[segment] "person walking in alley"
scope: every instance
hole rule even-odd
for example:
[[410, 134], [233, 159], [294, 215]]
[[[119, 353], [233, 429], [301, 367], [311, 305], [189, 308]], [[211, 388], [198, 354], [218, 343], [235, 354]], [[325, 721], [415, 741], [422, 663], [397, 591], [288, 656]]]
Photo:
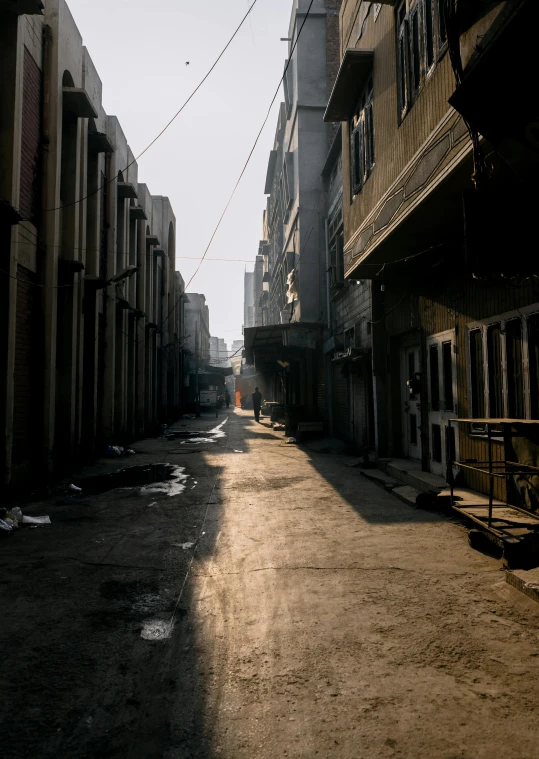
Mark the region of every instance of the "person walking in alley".
[[230, 393], [229, 392], [227, 388], [225, 391], [225, 399], [226, 407], [229, 408], [231, 399]]
[[253, 406], [254, 412], [255, 421], [259, 422], [260, 412], [262, 401], [262, 395], [259, 391], [258, 387], [255, 387], [255, 391], [252, 395]]

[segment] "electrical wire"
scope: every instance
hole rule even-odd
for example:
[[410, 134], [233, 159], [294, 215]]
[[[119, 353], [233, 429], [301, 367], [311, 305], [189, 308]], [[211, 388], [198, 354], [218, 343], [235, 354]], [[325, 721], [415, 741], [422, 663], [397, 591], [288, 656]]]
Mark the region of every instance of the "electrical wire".
[[[254, 0], [239, 24], [221, 52], [206, 74], [174, 115], [158, 134], [125, 168], [121, 173], [125, 173], [134, 164], [152, 147], [169, 128], [182, 112], [209, 77], [237, 35], [256, 4], [259, 0]], [[60, 206], [44, 210], [43, 213], [53, 212], [73, 206], [87, 199], [117, 180], [117, 174], [112, 179], [85, 196], [73, 202]]]
[[[232, 201], [253, 155], [265, 126], [269, 118], [274, 103], [279, 93], [280, 89], [292, 60], [293, 55], [305, 24], [309, 16], [314, 0], [311, 0], [293, 44], [282, 76], [279, 81], [278, 85], [269, 105], [267, 113], [260, 128], [236, 183], [213, 232], [198, 266], [185, 287], [180, 299], [185, 293], [200, 269], [203, 262], [209, 250]], [[164, 324], [176, 307], [177, 303], [171, 310], [165, 319], [163, 323]]]

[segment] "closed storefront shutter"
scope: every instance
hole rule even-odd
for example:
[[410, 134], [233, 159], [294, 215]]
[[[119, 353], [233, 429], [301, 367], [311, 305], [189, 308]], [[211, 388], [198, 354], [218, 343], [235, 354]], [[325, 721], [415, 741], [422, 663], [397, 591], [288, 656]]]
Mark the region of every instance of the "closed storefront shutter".
[[38, 163], [40, 134], [41, 71], [29, 51], [25, 47], [24, 52], [24, 69], [22, 117], [21, 161], [20, 178], [20, 193], [19, 210], [26, 219], [33, 219], [35, 213]]
[[349, 397], [349, 378], [342, 373], [342, 364], [334, 364], [332, 368], [333, 374], [333, 418], [334, 434], [343, 439], [348, 440], [350, 436], [350, 420]]
[[36, 426], [33, 416], [36, 400], [34, 382], [36, 366], [36, 358], [33, 341], [36, 299], [35, 274], [18, 264], [17, 271], [16, 333], [14, 377], [13, 416], [13, 438], [12, 461], [15, 479], [19, 476], [26, 476], [30, 469], [34, 451], [35, 432]]

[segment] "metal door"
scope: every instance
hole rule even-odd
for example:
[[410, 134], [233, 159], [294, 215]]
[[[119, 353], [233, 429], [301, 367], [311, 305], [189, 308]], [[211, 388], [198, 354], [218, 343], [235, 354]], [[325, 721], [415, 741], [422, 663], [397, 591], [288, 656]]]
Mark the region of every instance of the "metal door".
[[401, 388], [403, 408], [403, 451], [405, 456], [414, 459], [421, 460], [421, 407], [419, 390], [416, 386], [416, 377], [420, 371], [420, 345], [412, 343], [401, 348]]
[[458, 434], [455, 429], [455, 425], [448, 429], [448, 420], [457, 416], [457, 390], [455, 330], [450, 330], [427, 338], [428, 407], [429, 431], [429, 456], [431, 472], [446, 477], [448, 460], [458, 459]]

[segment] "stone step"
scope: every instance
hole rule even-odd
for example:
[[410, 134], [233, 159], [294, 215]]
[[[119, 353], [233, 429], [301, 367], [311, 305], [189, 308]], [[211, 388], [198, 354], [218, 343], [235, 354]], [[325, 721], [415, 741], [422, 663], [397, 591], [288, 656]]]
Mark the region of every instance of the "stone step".
[[401, 501], [414, 508], [418, 507], [417, 498], [424, 494], [423, 492], [409, 485], [401, 485], [392, 489], [392, 493]]
[[384, 461], [382, 465], [384, 472], [391, 477], [398, 480], [404, 484], [409, 485], [425, 493], [437, 494], [442, 490], [446, 488], [447, 484], [444, 478], [429, 472], [422, 472], [419, 462], [403, 459], [393, 459], [388, 461]]

